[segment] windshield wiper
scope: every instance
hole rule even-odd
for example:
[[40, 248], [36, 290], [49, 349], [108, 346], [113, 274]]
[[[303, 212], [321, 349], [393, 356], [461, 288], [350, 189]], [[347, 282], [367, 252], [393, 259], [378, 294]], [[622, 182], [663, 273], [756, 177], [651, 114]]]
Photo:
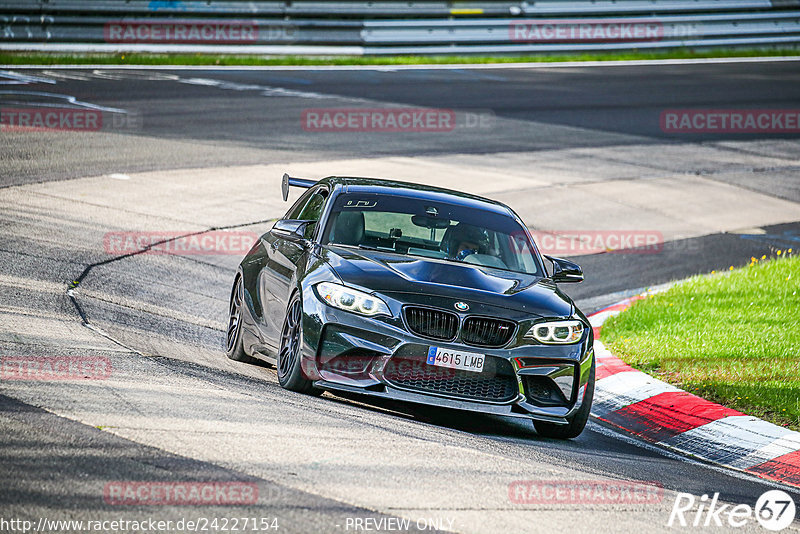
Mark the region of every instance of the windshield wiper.
[[368, 245], [359, 244], [358, 247], [359, 249], [366, 250], [384, 252], [392, 253], [397, 254], [402, 254], [395, 249], [390, 247], [384, 247], [378, 246], [376, 247]]

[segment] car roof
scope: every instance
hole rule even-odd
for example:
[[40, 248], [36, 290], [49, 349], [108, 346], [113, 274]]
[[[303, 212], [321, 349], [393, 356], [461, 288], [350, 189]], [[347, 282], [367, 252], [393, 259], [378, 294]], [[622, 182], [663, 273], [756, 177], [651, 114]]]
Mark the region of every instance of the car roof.
[[326, 183], [332, 186], [338, 185], [342, 187], [342, 193], [363, 193], [396, 195], [400, 193], [411, 198], [426, 199], [494, 212], [503, 215], [515, 217], [514, 212], [503, 203], [479, 196], [448, 189], [421, 184], [376, 178], [345, 176], [329, 176], [319, 181], [320, 185]]

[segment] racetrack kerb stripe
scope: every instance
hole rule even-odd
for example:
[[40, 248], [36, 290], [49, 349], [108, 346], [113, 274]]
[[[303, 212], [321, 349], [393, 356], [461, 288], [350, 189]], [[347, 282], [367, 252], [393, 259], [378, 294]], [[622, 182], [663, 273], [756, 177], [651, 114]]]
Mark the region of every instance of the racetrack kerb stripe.
[[[673, 387], [636, 370], [603, 348], [602, 343], [597, 353], [596, 387], [597, 409], [591, 410], [597, 419], [637, 437], [687, 455], [703, 458], [717, 464], [796, 487], [800, 487], [800, 434], [755, 418]], [[621, 301], [588, 316], [594, 332], [594, 339], [599, 341], [602, 325], [605, 320], [621, 312], [646, 295], [639, 295]], [[643, 388], [642, 383], [652, 383], [652, 388]]]
[[730, 415], [744, 415], [737, 411], [706, 400], [684, 391], [662, 393], [640, 402], [625, 407], [607, 415], [601, 419], [651, 442], [660, 442], [682, 433]]
[[596, 370], [596, 380], [598, 381], [621, 372], [635, 371], [634, 368], [617, 358], [609, 358], [598, 358]]
[[800, 487], [800, 449], [793, 452], [755, 466], [747, 469], [745, 471], [758, 475], [759, 477], [774, 480], [779, 480], [788, 484]]

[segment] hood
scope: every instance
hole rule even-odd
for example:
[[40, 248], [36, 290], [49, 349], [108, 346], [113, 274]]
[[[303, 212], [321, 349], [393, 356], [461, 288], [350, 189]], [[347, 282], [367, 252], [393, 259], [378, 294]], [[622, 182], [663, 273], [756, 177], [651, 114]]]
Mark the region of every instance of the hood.
[[[468, 303], [473, 313], [490, 313], [490, 308], [498, 307], [516, 311], [528, 316], [546, 317], [571, 315], [573, 307], [572, 302], [551, 280], [542, 277], [490, 268], [475, 265], [368, 250], [328, 245], [320, 250], [323, 258], [346, 284], [366, 290], [379, 292], [406, 302], [434, 305], [430, 297], [458, 300]], [[449, 302], [439, 307], [451, 308]]]

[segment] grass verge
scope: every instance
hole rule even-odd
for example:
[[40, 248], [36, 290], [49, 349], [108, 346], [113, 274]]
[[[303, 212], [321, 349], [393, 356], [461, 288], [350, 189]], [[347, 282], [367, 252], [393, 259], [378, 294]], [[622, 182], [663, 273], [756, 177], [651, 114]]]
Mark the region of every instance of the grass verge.
[[778, 251], [778, 257], [772, 260], [752, 258], [749, 266], [727, 272], [690, 278], [664, 292], [638, 302], [621, 314], [608, 320], [603, 326], [602, 341], [616, 355], [632, 366], [692, 393], [738, 410], [796, 430], [800, 430], [800, 258], [790, 251]]
[[705, 51], [693, 51], [686, 48], [659, 52], [632, 52], [556, 55], [506, 56], [472, 56], [454, 55], [432, 56], [395, 56], [383, 57], [361, 56], [273, 56], [210, 54], [100, 53], [71, 54], [63, 53], [0, 52], [0, 65], [135, 65], [264, 66], [372, 65], [476, 64], [534, 62], [538, 63], [572, 61], [603, 61], [747, 57], [776, 56], [794, 56], [800, 54], [797, 49], [721, 49]]

